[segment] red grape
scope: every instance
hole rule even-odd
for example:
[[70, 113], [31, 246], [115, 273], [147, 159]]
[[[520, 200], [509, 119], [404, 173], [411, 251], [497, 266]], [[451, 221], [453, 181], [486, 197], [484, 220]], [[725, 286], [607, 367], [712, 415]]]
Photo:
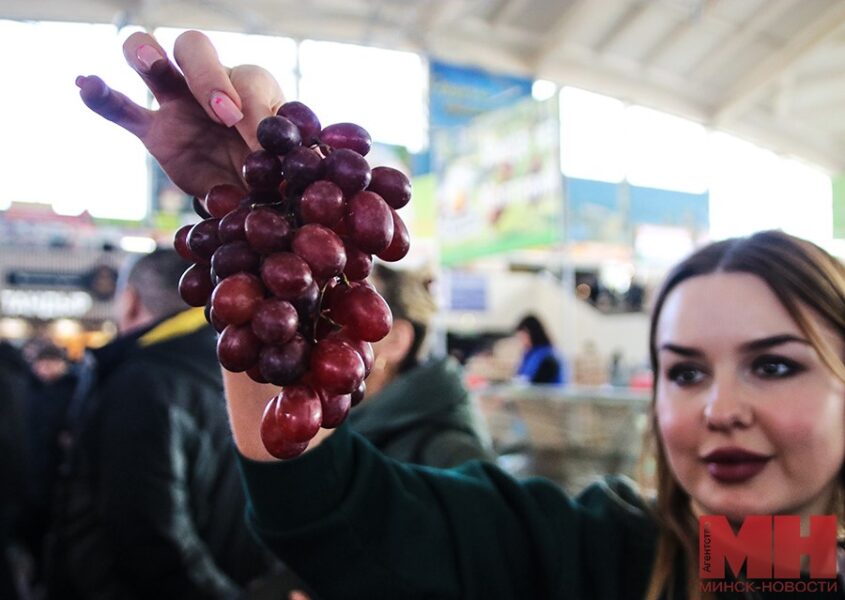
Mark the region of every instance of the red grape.
[[191, 252], [204, 261], [209, 261], [213, 253], [219, 246], [221, 242], [218, 235], [218, 229], [219, 219], [213, 218], [201, 221], [192, 227], [187, 236], [187, 245]]
[[206, 196], [205, 201], [206, 208], [212, 217], [222, 218], [230, 212], [238, 207], [246, 194], [241, 188], [230, 184], [220, 184], [212, 187]]
[[258, 277], [247, 273], [237, 273], [222, 280], [215, 288], [211, 296], [212, 306], [215, 316], [224, 322], [230, 324], [240, 325], [250, 321], [264, 296], [265, 289]]
[[320, 142], [329, 146], [335, 149], [347, 148], [356, 152], [364, 157], [370, 150], [372, 142], [370, 134], [365, 129], [354, 123], [337, 123], [325, 127], [320, 134]]
[[228, 214], [219, 221], [218, 230], [219, 240], [224, 243], [246, 239], [245, 230], [245, 219], [250, 213], [250, 208], [247, 206], [241, 206]]
[[366, 341], [361, 340], [351, 335], [348, 331], [342, 329], [329, 335], [329, 339], [340, 341], [347, 344], [357, 351], [361, 357], [365, 368], [365, 377], [368, 376], [374, 363], [374, 352], [371, 343]]
[[178, 229], [174, 236], [174, 247], [177, 253], [183, 258], [192, 263], [208, 262], [209, 261], [204, 261], [191, 251], [187, 243], [187, 237], [191, 229], [193, 228], [193, 224], [187, 224]]
[[316, 282], [312, 281], [311, 285], [299, 296], [291, 302], [296, 309], [301, 321], [306, 320], [317, 313], [319, 307], [320, 295], [320, 289]]
[[300, 146], [290, 151], [285, 157], [282, 163], [282, 171], [290, 189], [303, 189], [313, 182], [320, 178], [323, 171], [323, 160], [318, 153], [311, 149], [303, 146]]
[[348, 327], [349, 334], [362, 340], [373, 342], [378, 341], [388, 334], [392, 325], [392, 314], [389, 307], [382, 297], [374, 289], [360, 285], [351, 288], [343, 294], [342, 302], [335, 302], [332, 308], [332, 316], [335, 321]]
[[208, 309], [208, 314], [207, 319], [217, 333], [221, 333], [225, 328], [228, 325], [220, 319], [216, 317], [209, 298]]
[[365, 371], [363, 360], [356, 350], [349, 345], [339, 340], [327, 338], [318, 342], [312, 350], [310, 361], [310, 367], [316, 384], [328, 392], [335, 394], [352, 393], [364, 379]]
[[356, 194], [349, 200], [345, 220], [349, 233], [349, 237], [362, 251], [377, 254], [387, 249], [393, 239], [394, 229], [394, 223], [390, 208], [381, 197], [372, 192], [364, 191]]
[[330, 153], [324, 161], [325, 177], [339, 186], [345, 195], [351, 195], [365, 189], [371, 181], [371, 170], [366, 160], [358, 153], [349, 149], [341, 148]]
[[394, 226], [393, 237], [388, 247], [377, 255], [381, 259], [388, 262], [395, 262], [400, 260], [406, 256], [410, 248], [410, 235], [402, 219], [394, 209], [390, 208]]
[[233, 274], [240, 272], [257, 272], [259, 264], [259, 257], [245, 241], [237, 241], [221, 245], [212, 256], [211, 261], [211, 267], [212, 271], [217, 278], [223, 279]]
[[394, 209], [400, 209], [408, 203], [411, 197], [411, 185], [409, 180], [402, 172], [390, 167], [379, 166], [372, 169], [372, 179], [367, 189], [378, 194]]
[[258, 207], [248, 214], [244, 222], [246, 239], [254, 250], [262, 254], [268, 254], [289, 249], [292, 235], [292, 227], [290, 221], [278, 211], [268, 207]]
[[180, 279], [178, 288], [181, 298], [190, 306], [197, 307], [205, 305], [208, 301], [214, 287], [210, 275], [208, 266], [195, 264], [189, 267], [183, 274]]
[[302, 442], [293, 442], [286, 438], [282, 429], [279, 425], [277, 417], [280, 395], [276, 395], [270, 400], [265, 408], [261, 421], [260, 428], [260, 436], [263, 444], [269, 453], [275, 457], [283, 460], [293, 458], [303, 453], [306, 449], [308, 445], [308, 441]]
[[273, 189], [278, 187], [282, 180], [282, 175], [281, 162], [277, 156], [265, 150], [259, 150], [251, 153], [246, 157], [243, 168], [243, 176], [246, 181], [252, 188], [261, 189]]
[[313, 183], [306, 188], [300, 201], [300, 209], [302, 217], [304, 223], [316, 223], [331, 227], [344, 217], [344, 202], [342, 190], [336, 185], [329, 181], [320, 180]]
[[300, 144], [301, 140], [300, 132], [296, 125], [291, 121], [283, 116], [273, 116], [263, 119], [259, 124], [257, 130], [257, 138], [262, 147], [266, 150], [277, 155], [284, 155]]
[[219, 336], [217, 343], [217, 354], [220, 364], [229, 371], [236, 372], [247, 371], [256, 365], [261, 347], [261, 342], [254, 334], [249, 326], [243, 325], [228, 325]]
[[324, 310], [333, 311], [342, 302], [342, 298], [350, 287], [340, 281], [330, 280], [324, 289], [323, 292], [321, 305]]
[[295, 334], [299, 324], [299, 319], [296, 310], [292, 304], [286, 301], [278, 299], [265, 299], [258, 306], [253, 316], [251, 325], [254, 332], [260, 340], [266, 344], [283, 344], [289, 341]]
[[265, 345], [260, 352], [259, 365], [262, 376], [273, 384], [282, 386], [291, 384], [298, 380], [306, 371], [310, 360], [311, 346], [302, 336], [297, 334], [292, 337], [287, 343], [279, 346], [273, 346]]
[[351, 406], [353, 407], [358, 405], [362, 401], [366, 394], [366, 382], [362, 382], [358, 388], [351, 394]]
[[301, 102], [293, 101], [285, 103], [278, 111], [277, 114], [286, 118], [293, 122], [298, 128], [301, 138], [303, 144], [309, 146], [317, 142], [321, 129], [320, 121], [311, 109]]
[[276, 419], [281, 435], [286, 439], [292, 442], [308, 442], [319, 430], [322, 419], [322, 410], [319, 395], [308, 385], [291, 385], [284, 388], [279, 396], [279, 401], [276, 407]]
[[347, 260], [344, 275], [351, 281], [358, 281], [366, 279], [372, 271], [373, 265], [373, 260], [371, 254], [362, 251], [350, 240], [348, 236], [343, 236], [344, 249], [346, 254]]
[[325, 280], [343, 272], [346, 264], [346, 256], [342, 240], [331, 230], [324, 226], [316, 224], [308, 224], [301, 227], [294, 235], [292, 243], [293, 252], [302, 258], [309, 266], [314, 277], [320, 280]]
[[297, 255], [289, 252], [279, 252], [266, 257], [261, 267], [261, 278], [274, 295], [285, 300], [294, 300], [306, 291], [313, 282], [313, 275], [307, 263]]
[[341, 425], [348, 415], [351, 405], [351, 394], [345, 394], [336, 395], [328, 393], [324, 390], [317, 390], [321, 402], [322, 414], [322, 427], [328, 429], [332, 429]]

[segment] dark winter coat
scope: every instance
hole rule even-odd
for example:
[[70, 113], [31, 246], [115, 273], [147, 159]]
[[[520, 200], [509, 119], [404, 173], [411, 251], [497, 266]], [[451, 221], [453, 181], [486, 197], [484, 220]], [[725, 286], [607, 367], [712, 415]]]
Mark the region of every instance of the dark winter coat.
[[5, 342], [0, 342], [0, 598], [16, 598], [11, 570], [7, 561], [6, 550], [12, 536], [12, 531], [22, 509], [25, 493], [26, 454], [25, 433], [25, 403], [31, 379], [29, 368], [17, 349]]
[[123, 337], [92, 354], [79, 392], [72, 402], [69, 419], [74, 445], [67, 457], [60, 496], [55, 565], [51, 579], [53, 596], [62, 598], [109, 599], [230, 599], [238, 597], [247, 583], [267, 570], [267, 557], [243, 525], [244, 501], [223, 397], [221, 373], [215, 357], [215, 334], [205, 322], [201, 310], [190, 310], [168, 319], [147, 331]]

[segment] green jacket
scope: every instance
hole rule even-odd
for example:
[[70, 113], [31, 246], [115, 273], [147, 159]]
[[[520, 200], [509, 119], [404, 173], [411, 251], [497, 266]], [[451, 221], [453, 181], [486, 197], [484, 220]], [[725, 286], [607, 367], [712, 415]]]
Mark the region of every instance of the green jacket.
[[451, 359], [437, 359], [418, 366], [397, 377], [378, 393], [366, 399], [350, 413], [349, 422], [352, 429], [360, 434], [388, 456], [397, 460], [437, 467], [451, 467], [473, 459], [494, 459], [486, 431], [471, 403], [468, 393], [462, 382], [459, 364]]
[[485, 600], [514, 599], [643, 598], [653, 559], [656, 528], [639, 496], [622, 479], [608, 479], [585, 490], [577, 499], [570, 499], [553, 483], [538, 478], [518, 482], [491, 464], [475, 461], [449, 471], [402, 464], [384, 456], [344, 425], [317, 449], [289, 462], [260, 463], [241, 458], [249, 498], [248, 521], [264, 542], [308, 582], [324, 600], [384, 599], [388, 600], [437, 599]]

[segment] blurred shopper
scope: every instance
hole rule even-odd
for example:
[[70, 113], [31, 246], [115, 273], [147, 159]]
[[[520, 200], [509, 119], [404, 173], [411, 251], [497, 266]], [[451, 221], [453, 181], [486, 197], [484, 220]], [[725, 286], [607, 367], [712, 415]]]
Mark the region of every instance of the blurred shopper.
[[122, 273], [118, 299], [118, 339], [88, 354], [68, 414], [69, 446], [63, 461], [49, 577], [51, 599], [230, 599], [242, 596], [245, 586], [268, 570], [269, 561], [242, 523], [245, 506], [223, 399], [220, 369], [215, 358], [215, 332], [206, 324], [202, 309], [185, 310], [176, 288], [186, 264], [173, 250], [158, 250], [139, 259]]
[[515, 335], [520, 340], [524, 350], [524, 354], [516, 375], [519, 379], [532, 384], [563, 384], [567, 382], [568, 376], [565, 363], [553, 346], [551, 341], [541, 321], [534, 315], [527, 315], [518, 324], [515, 329]]
[[373, 344], [375, 360], [373, 368], [366, 381], [367, 393], [363, 402], [352, 410], [349, 419], [351, 426], [387, 455], [398, 460], [438, 467], [449, 467], [474, 459], [493, 459], [487, 433], [463, 383], [461, 368], [454, 358], [434, 358], [430, 355], [429, 332], [437, 306], [431, 290], [432, 276], [427, 270], [395, 270], [377, 263], [371, 277], [373, 283], [392, 310], [394, 321], [390, 333], [382, 340]]
[[28, 358], [33, 373], [29, 380], [25, 409], [27, 449], [28, 453], [27, 470], [26, 502], [16, 528], [19, 541], [32, 562], [32, 571], [29, 575], [30, 583], [37, 590], [42, 588], [44, 548], [52, 513], [52, 504], [61, 453], [62, 431], [69, 401], [77, 384], [78, 366], [69, 360], [66, 351], [49, 340], [37, 338], [24, 346], [24, 356]]
[[28, 365], [18, 350], [7, 342], [0, 342], [0, 598], [14, 599], [19, 597], [20, 578], [11, 561], [11, 550], [14, 527], [24, 504], [26, 479], [26, 464], [24, 406], [29, 385], [30, 373]]
[[43, 384], [49, 384], [59, 379], [67, 373], [71, 365], [65, 349], [57, 345], [48, 339], [37, 338], [26, 344], [24, 354], [30, 364], [33, 373]]

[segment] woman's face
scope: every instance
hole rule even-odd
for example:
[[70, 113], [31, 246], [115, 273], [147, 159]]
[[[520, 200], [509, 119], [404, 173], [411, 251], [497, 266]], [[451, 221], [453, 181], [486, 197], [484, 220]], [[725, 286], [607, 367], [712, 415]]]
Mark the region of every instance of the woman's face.
[[[695, 514], [720, 514], [737, 521], [750, 514], [826, 514], [842, 468], [845, 451], [845, 385], [828, 369], [804, 334], [764, 282], [754, 275], [718, 273], [690, 278], [676, 287], [667, 297], [656, 330], [658, 361], [656, 407], [659, 430], [671, 469], [683, 489], [691, 496]], [[842, 357], [843, 341], [825, 326], [824, 335]], [[808, 312], [822, 326], [821, 318]]]

